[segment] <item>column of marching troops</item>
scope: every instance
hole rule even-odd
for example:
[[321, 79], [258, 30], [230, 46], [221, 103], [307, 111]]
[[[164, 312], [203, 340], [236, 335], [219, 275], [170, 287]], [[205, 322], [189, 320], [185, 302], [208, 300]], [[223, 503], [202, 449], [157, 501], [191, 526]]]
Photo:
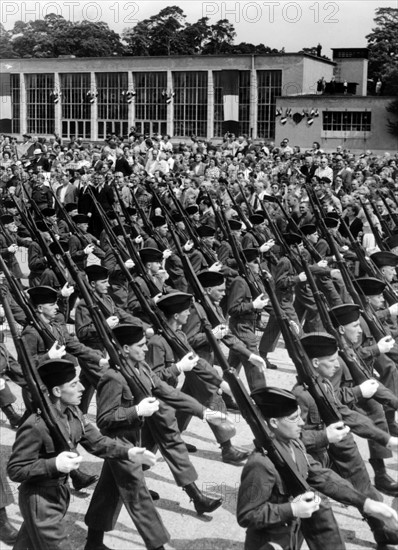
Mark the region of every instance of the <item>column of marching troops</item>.
[[[6, 510], [11, 498], [4, 466], [1, 473], [0, 516], [1, 539], [19, 550], [72, 549], [63, 520], [69, 504], [69, 477], [77, 491], [97, 481], [85, 518], [88, 531], [84, 550], [105, 550], [104, 534], [114, 529], [123, 504], [148, 549], [166, 549], [170, 537], [153, 502], [160, 496], [146, 488], [144, 470], [156, 463], [154, 453], [159, 449], [177, 484], [188, 494], [198, 514], [215, 512], [223, 500], [204, 495], [196, 483], [198, 477], [182, 435], [193, 415], [206, 420], [221, 450], [222, 462], [243, 466], [237, 505], [237, 523], [247, 529], [245, 549], [255, 550], [277, 548], [296, 550], [304, 539], [312, 550], [323, 548], [344, 549], [344, 540], [325, 496], [359, 509], [378, 544], [398, 544], [398, 514], [383, 502], [383, 495], [398, 497], [398, 482], [388, 475], [385, 462], [398, 451], [396, 412], [398, 408], [398, 298], [390, 300], [398, 264], [398, 243], [393, 212], [383, 218], [389, 232], [377, 230], [381, 246], [368, 258], [358, 241], [350, 241], [337, 212], [320, 212], [326, 230], [333, 238], [358, 294], [350, 294], [336, 258], [315, 216], [316, 203], [306, 203], [304, 223], [296, 223], [280, 200], [267, 194], [251, 205], [242, 200], [226, 206], [225, 194], [212, 190], [185, 207], [169, 187], [146, 185], [146, 205], [126, 206], [113, 190], [104, 198], [84, 187], [75, 203], [38, 206], [27, 192], [21, 202], [11, 196], [3, 199], [0, 237], [2, 309], [15, 326], [32, 365], [46, 387], [59, 430], [65, 435], [70, 449], [62, 448], [36, 406], [21, 354], [17, 358], [1, 343], [1, 409], [17, 432], [7, 470], [10, 479], [19, 483], [19, 503], [23, 524], [18, 534], [8, 520]], [[268, 430], [306, 485], [299, 495], [259, 444], [251, 454], [234, 446], [235, 428], [226, 411], [239, 409], [239, 401], [213, 365], [218, 362], [205, 329], [205, 324], [222, 346], [230, 367], [238, 375], [243, 366], [251, 397], [265, 421]], [[300, 375], [291, 392], [266, 385], [267, 369], [278, 368], [267, 359], [280, 338], [280, 320], [266, 293], [270, 282], [285, 318], [298, 337], [311, 366], [312, 376], [339, 415], [336, 422], [325, 419], [312, 392]], [[75, 449], [78, 444], [104, 460], [99, 480], [79, 470], [81, 457]], [[99, 310], [122, 358], [115, 365], [93, 317], [93, 303]], [[337, 338], [326, 329], [308, 280], [310, 272], [322, 296]], [[26, 411], [21, 418], [13, 407], [15, 398], [6, 382], [7, 376], [21, 386]], [[16, 255], [19, 247], [27, 248], [30, 273], [28, 289]], [[368, 440], [371, 477], [352, 434]], [[365, 377], [360, 384], [342, 357], [341, 350], [360, 365]], [[96, 427], [87, 420], [87, 411], [95, 391], [97, 403]], [[147, 311], [157, 311], [165, 330], [155, 327]], [[166, 333], [180, 343], [187, 353], [177, 353]], [[83, 297], [76, 279], [78, 272], [90, 297]], [[218, 320], [206, 318], [209, 303]], [[185, 266], [190, 265], [199, 285], [195, 285]], [[372, 329], [369, 318], [379, 327], [378, 336]], [[95, 185], [104, 185], [97, 173]], [[361, 257], [373, 271], [364, 269]], [[29, 312], [40, 322], [32, 324]]]

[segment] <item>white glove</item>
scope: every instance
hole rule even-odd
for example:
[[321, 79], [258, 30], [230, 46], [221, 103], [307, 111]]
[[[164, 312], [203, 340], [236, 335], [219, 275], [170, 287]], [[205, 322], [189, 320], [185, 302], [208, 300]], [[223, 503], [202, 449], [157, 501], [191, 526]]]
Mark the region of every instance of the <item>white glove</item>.
[[350, 431], [349, 427], [344, 425], [343, 421], [339, 421], [330, 425], [326, 427], [326, 433], [329, 443], [338, 443], [346, 437]]
[[208, 422], [212, 424], [212, 421], [216, 422], [225, 420], [226, 416], [225, 414], [220, 411], [214, 410], [208, 408], [204, 410], [203, 419]]
[[83, 458], [76, 453], [67, 451], [65, 451], [56, 456], [55, 463], [56, 467], [59, 472], [67, 474], [72, 471], [78, 469]]
[[181, 374], [183, 372], [188, 372], [192, 370], [197, 364], [199, 360], [199, 356], [197, 355], [193, 352], [190, 352], [184, 356], [180, 361], [176, 363], [176, 365]]
[[192, 240], [189, 240], [184, 244], [183, 249], [186, 252], [188, 252], [193, 248], [194, 244]]
[[18, 245], [14, 244], [13, 244], [9, 246], [7, 250], [8, 250], [8, 252], [12, 253], [16, 253], [18, 250]]
[[218, 272], [222, 269], [223, 265], [221, 262], [218, 261], [214, 263], [207, 269], [210, 271], [214, 272]]
[[99, 367], [102, 368], [109, 368], [109, 359], [107, 358], [101, 358], [99, 362]]
[[298, 274], [298, 275], [300, 282], [305, 282], [307, 281], [307, 277], [305, 273], [306, 272], [302, 272]]
[[73, 286], [69, 286], [69, 283], [65, 283], [61, 290], [61, 294], [62, 296], [67, 298], [68, 297], [72, 295], [74, 291], [74, 287]]
[[374, 379], [369, 379], [359, 385], [359, 387], [361, 391], [363, 397], [368, 399], [372, 397], [376, 392], [379, 386], [379, 383]]
[[228, 327], [222, 324], [221, 324], [212, 329], [213, 336], [214, 335], [218, 341], [222, 339], [228, 334]]
[[395, 452], [398, 452], [398, 437], [390, 437], [390, 438], [386, 446], [386, 447]]
[[139, 244], [141, 244], [143, 241], [143, 239], [141, 235], [139, 235], [134, 239], [134, 243]]
[[300, 495], [299, 495], [291, 502], [292, 512], [295, 517], [300, 518], [310, 518], [314, 512], [318, 510], [320, 505], [320, 498], [316, 496], [314, 492], [310, 491]]
[[253, 302], [253, 309], [258, 310], [260, 310], [264, 308], [268, 303], [268, 299], [266, 298], [264, 298], [264, 294], [260, 294]]
[[392, 530], [398, 531], [398, 513], [391, 507], [385, 503], [372, 500], [368, 498], [365, 501], [363, 510], [365, 514], [371, 516], [380, 520], [384, 522], [385, 526]]
[[0, 391], [4, 390], [6, 386], [6, 381], [2, 378], [0, 378]]
[[380, 353], [387, 353], [393, 349], [395, 342], [393, 338], [389, 335], [384, 337], [377, 343]]
[[263, 253], [267, 252], [268, 251], [275, 245], [275, 241], [272, 239], [270, 239], [262, 245], [260, 247], [260, 252]]
[[135, 265], [134, 261], [131, 259], [127, 259], [124, 263], [125, 267], [129, 269], [132, 269]]
[[90, 255], [88, 254], [93, 253], [94, 249], [94, 245], [92, 244], [88, 245], [84, 248], [84, 252], [86, 255]]
[[115, 328], [118, 324], [119, 323], [119, 319], [118, 317], [114, 315], [115, 316], [110, 316], [110, 317], [106, 319], [106, 321], [108, 325], [111, 329]]
[[66, 346], [62, 346], [58, 347], [58, 341], [55, 341], [53, 345], [48, 352], [48, 355], [50, 359], [60, 359], [66, 354], [65, 347]]
[[328, 264], [327, 260], [320, 260], [321, 261], [317, 262], [317, 265], [322, 268], [326, 268]]
[[398, 316], [398, 302], [392, 305], [388, 308], [391, 316]]
[[133, 447], [128, 450], [128, 460], [136, 464], [145, 465], [151, 467], [155, 465], [156, 461], [156, 456], [145, 448], [137, 447]]
[[168, 258], [172, 255], [172, 251], [169, 249], [165, 249], [163, 252], [163, 259], [167, 259]]
[[332, 269], [330, 273], [331, 277], [334, 279], [342, 279], [341, 273], [339, 269]]
[[262, 357], [258, 355], [252, 353], [249, 357], [248, 361], [258, 367], [263, 369], [264, 371], [266, 368], [266, 363]]
[[147, 397], [142, 400], [137, 406], [136, 404], [136, 411], [138, 416], [148, 417], [153, 415], [153, 414], [159, 410], [159, 401], [154, 397]]

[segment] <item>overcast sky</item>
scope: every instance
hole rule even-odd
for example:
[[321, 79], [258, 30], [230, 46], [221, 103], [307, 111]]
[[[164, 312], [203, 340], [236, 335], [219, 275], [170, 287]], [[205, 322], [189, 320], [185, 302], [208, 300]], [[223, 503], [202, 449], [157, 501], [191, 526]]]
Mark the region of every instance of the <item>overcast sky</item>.
[[46, 14], [54, 12], [61, 14], [67, 19], [78, 21], [85, 19], [92, 21], [106, 21], [111, 28], [120, 33], [127, 27], [135, 26], [136, 22], [156, 14], [166, 6], [180, 5], [187, 17], [187, 21], [192, 23], [207, 15], [212, 24], [220, 19], [227, 19], [234, 25], [237, 35], [235, 42], [263, 43], [272, 48], [284, 48], [288, 52], [292, 52], [321, 43], [323, 47], [323, 54], [331, 56], [331, 47], [365, 47], [367, 43], [365, 36], [372, 30], [376, 7], [397, 7], [397, 1], [348, 0], [344, 1], [288, 1], [219, 1], [175, 0], [170, 2], [153, 0], [137, 1], [118, 0], [106, 1], [73, 0], [17, 1], [1, 0], [1, 20], [6, 29], [11, 29], [16, 20], [28, 21], [34, 19], [42, 19]]

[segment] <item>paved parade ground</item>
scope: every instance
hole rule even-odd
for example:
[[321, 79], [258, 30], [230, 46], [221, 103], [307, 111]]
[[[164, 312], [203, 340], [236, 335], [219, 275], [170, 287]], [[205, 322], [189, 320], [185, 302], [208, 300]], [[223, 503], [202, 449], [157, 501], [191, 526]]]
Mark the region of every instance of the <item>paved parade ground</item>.
[[[245, 532], [237, 523], [235, 515], [238, 489], [242, 467], [224, 464], [221, 459], [221, 453], [206, 423], [194, 417], [184, 435], [186, 441], [197, 446], [199, 452], [189, 455], [199, 475], [198, 485], [204, 491], [213, 496], [222, 496], [224, 501], [222, 506], [211, 515], [198, 516], [185, 493], [177, 487], [165, 462], [159, 454], [157, 464], [145, 474], [149, 488], [158, 491], [161, 497], [156, 506], [171, 536], [170, 548], [178, 550], [243, 550]], [[333, 508], [345, 537], [347, 550], [366, 550], [376, 548], [370, 530], [356, 509], [333, 503]], [[72, 491], [71, 503], [67, 516], [70, 536], [76, 550], [83, 550], [87, 529], [84, 523], [84, 517], [93, 491], [91, 487], [81, 492]], [[105, 536], [104, 543], [114, 550], [141, 550], [145, 547], [125, 509], [123, 507], [116, 529]], [[271, 362], [278, 365], [278, 370], [269, 371], [267, 375], [268, 385], [291, 389], [295, 381], [295, 371], [281, 340], [275, 352], [269, 355]], [[236, 424], [237, 434], [233, 442], [240, 447], [248, 450], [253, 448], [253, 436], [248, 426], [239, 414], [232, 413], [232, 418]], [[15, 437], [15, 432], [9, 428], [5, 417], [1, 412], [0, 424], [1, 461], [7, 460]], [[86, 453], [83, 449], [79, 448], [84, 458], [81, 467], [84, 472], [100, 474], [102, 460]], [[18, 528], [22, 525], [17, 503], [7, 507], [8, 514], [13, 524]], [[389, 474], [396, 480], [398, 475], [398, 463], [396, 456], [387, 461]], [[9, 383], [17, 398], [16, 409], [23, 410], [20, 390], [15, 384]], [[359, 446], [368, 467], [368, 450], [366, 442], [359, 440]], [[94, 399], [89, 412], [89, 420], [95, 421], [95, 400]], [[398, 509], [398, 499], [384, 497], [385, 501]], [[9, 332], [5, 332], [5, 336], [11, 350], [15, 350]], [[12, 489], [16, 502], [17, 498], [17, 484], [11, 483]], [[0, 542], [0, 549], [5, 550], [10, 548]]]

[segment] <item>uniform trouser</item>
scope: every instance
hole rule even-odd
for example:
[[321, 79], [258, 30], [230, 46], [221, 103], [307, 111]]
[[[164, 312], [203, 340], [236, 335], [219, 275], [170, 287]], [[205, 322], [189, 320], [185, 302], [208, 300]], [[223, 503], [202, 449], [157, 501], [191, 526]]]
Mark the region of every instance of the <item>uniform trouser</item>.
[[145, 483], [142, 467], [127, 460], [105, 460], [99, 480], [95, 489], [84, 521], [88, 527], [96, 530], [109, 531], [114, 529], [123, 503], [124, 504], [136, 528], [148, 549], [154, 549], [166, 543], [170, 538], [156, 509]]
[[[369, 417], [378, 428], [388, 433], [388, 427], [383, 406], [373, 399], [361, 399], [355, 404], [355, 409]], [[392, 457], [392, 452], [387, 447], [372, 440], [368, 440], [369, 451], [370, 453], [370, 458], [379, 458], [383, 459]]]
[[150, 450], [156, 452], [157, 447], [167, 463], [174, 478], [178, 486], [183, 487], [197, 480], [198, 476], [196, 471], [190, 460], [185, 444], [182, 439], [178, 427], [174, 409], [163, 402], [159, 399], [159, 410], [150, 417], [147, 417], [142, 431], [142, 445]]
[[0, 408], [10, 405], [16, 401], [16, 397], [15, 396], [12, 392], [7, 382], [5, 384], [5, 388], [2, 390], [0, 390]]
[[301, 320], [305, 318], [303, 329], [305, 333], [317, 332], [321, 332], [323, 329], [321, 318], [317, 307], [315, 303], [311, 304], [305, 304], [301, 302], [299, 298], [295, 299], [294, 306], [297, 316]]
[[74, 546], [70, 540], [65, 528], [65, 524], [63, 520], [68, 508], [70, 499], [70, 493], [67, 484], [51, 486], [40, 486], [24, 483], [19, 487], [19, 507], [24, 521], [18, 534], [17, 540], [12, 550], [73, 550]]
[[[242, 355], [238, 352], [231, 349], [229, 353], [228, 360], [230, 367], [236, 369], [238, 375], [239, 374], [242, 363], [244, 368], [248, 384], [251, 391], [266, 386], [266, 380], [264, 372], [262, 368], [251, 363], [246, 359], [242, 361]], [[258, 355], [259, 352], [255, 333], [246, 330], [244, 331], [239, 331], [239, 333], [233, 332], [246, 346], [251, 352]]]
[[[388, 355], [383, 354], [375, 358], [374, 367], [380, 376], [380, 382], [394, 393], [394, 395], [398, 395], [398, 352], [396, 358], [394, 353], [392, 355], [388, 354]], [[386, 410], [394, 410], [390, 407], [386, 407]], [[396, 344], [393, 349], [393, 353], [396, 347], [398, 351], [398, 347]]]
[[[271, 311], [268, 322], [259, 344], [259, 350], [261, 355], [266, 355], [274, 350], [278, 341], [280, 331], [280, 327], [277, 319], [272, 309]], [[297, 324], [297, 325], [301, 332], [300, 322], [291, 300], [284, 298], [278, 298], [282, 309], [290, 320]]]
[[[205, 408], [211, 408], [212, 410], [219, 411], [227, 415], [227, 410], [224, 402], [221, 396], [217, 394], [217, 388], [214, 386], [208, 389], [208, 395], [202, 395], [206, 392], [201, 391], [200, 386], [204, 383], [192, 372], [193, 376], [186, 376], [184, 383], [181, 389], [184, 392], [198, 400]], [[210, 429], [212, 430], [216, 440], [220, 445], [228, 441], [236, 434], [236, 430], [233, 424], [226, 417], [225, 421], [218, 425], [209, 424]], [[192, 417], [190, 414], [181, 411], [177, 411], [176, 414], [179, 430], [182, 432], [186, 430]]]
[[6, 469], [6, 461], [2, 459], [0, 463], [0, 509], [12, 504], [14, 500], [11, 488], [7, 478]]

